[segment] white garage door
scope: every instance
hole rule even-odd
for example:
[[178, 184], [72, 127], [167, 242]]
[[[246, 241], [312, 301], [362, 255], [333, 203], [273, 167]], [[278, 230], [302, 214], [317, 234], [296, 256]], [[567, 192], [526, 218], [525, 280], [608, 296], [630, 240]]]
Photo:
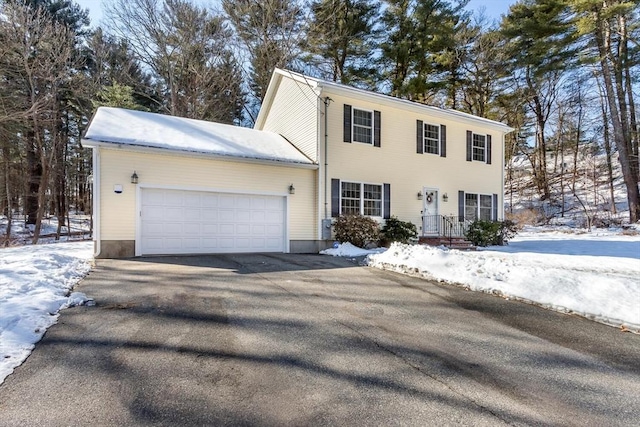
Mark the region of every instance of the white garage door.
[[165, 254], [228, 253], [235, 252], [285, 252], [285, 198], [277, 196], [252, 195], [142, 188], [141, 193], [141, 232], [140, 251], [142, 255]]

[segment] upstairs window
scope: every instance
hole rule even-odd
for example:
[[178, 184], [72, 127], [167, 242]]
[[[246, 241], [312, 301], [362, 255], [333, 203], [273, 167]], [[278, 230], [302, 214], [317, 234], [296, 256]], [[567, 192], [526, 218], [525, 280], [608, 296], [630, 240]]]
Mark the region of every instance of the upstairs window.
[[439, 151], [440, 139], [440, 127], [433, 125], [424, 123], [424, 153], [434, 154], [438, 155], [440, 150]]
[[373, 145], [375, 147], [381, 147], [381, 112], [352, 107], [353, 106], [344, 103], [343, 130], [343, 141], [348, 143], [357, 142]]
[[466, 160], [470, 162], [473, 161], [479, 161], [490, 165], [492, 161], [492, 140], [491, 135], [477, 134], [467, 130], [466, 153]]
[[373, 112], [359, 109], [353, 108], [353, 141], [369, 144], [372, 144], [373, 138]]
[[485, 162], [486, 136], [477, 134], [474, 133], [472, 143], [472, 161], [478, 161]]
[[437, 125], [426, 123], [421, 120], [417, 120], [417, 153], [422, 154], [424, 153], [438, 155], [441, 157], [446, 157], [446, 125]]

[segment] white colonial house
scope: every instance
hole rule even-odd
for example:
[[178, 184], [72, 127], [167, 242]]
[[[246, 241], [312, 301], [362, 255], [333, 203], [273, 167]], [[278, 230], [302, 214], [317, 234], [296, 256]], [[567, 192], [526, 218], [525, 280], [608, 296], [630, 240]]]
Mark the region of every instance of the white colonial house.
[[472, 218], [503, 219], [503, 137], [513, 129], [504, 124], [452, 110], [445, 110], [276, 69], [253, 129], [114, 108], [99, 107], [88, 128], [82, 143], [94, 149], [94, 225], [97, 257], [123, 257], [144, 255], [249, 252], [315, 252], [331, 243], [331, 219], [341, 214], [360, 213], [383, 221], [391, 216], [415, 223], [423, 236], [450, 233]]

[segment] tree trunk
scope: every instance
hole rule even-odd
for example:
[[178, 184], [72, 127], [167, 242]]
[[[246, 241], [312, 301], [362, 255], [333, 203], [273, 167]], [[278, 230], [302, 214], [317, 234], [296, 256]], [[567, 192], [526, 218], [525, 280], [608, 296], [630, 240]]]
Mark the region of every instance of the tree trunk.
[[638, 188], [638, 178], [631, 165], [629, 145], [625, 137], [622, 120], [627, 118], [621, 118], [616, 99], [613, 79], [610, 66], [612, 51], [611, 53], [610, 35], [605, 23], [599, 13], [595, 12], [595, 20], [596, 24], [595, 37], [596, 44], [600, 55], [600, 64], [603, 76], [605, 93], [610, 113], [613, 130], [614, 140], [618, 149], [619, 159], [623, 176], [627, 189], [627, 198], [629, 206], [629, 218], [631, 223], [638, 222], [640, 211], [640, 192]]
[[25, 143], [26, 149], [27, 173], [28, 174], [27, 191], [25, 205], [26, 224], [36, 224], [38, 209], [38, 195], [42, 180], [42, 165], [40, 161], [40, 156], [38, 152], [38, 144], [36, 141], [36, 132], [31, 129], [26, 132], [26, 139]]

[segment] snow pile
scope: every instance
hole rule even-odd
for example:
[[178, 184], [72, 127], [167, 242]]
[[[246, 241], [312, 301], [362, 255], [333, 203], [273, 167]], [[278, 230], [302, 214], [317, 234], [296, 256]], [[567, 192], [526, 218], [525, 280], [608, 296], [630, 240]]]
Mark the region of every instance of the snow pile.
[[369, 256], [368, 261], [370, 266], [466, 286], [471, 290], [487, 292], [507, 297], [533, 302], [548, 308], [564, 312], [571, 312], [608, 324], [640, 331], [640, 238], [636, 236], [612, 236], [595, 238], [591, 235], [555, 235], [555, 240], [541, 234], [527, 233], [513, 240], [509, 246], [474, 252], [465, 252], [425, 246], [395, 244], [385, 253]]
[[363, 256], [367, 255], [380, 253], [386, 251], [386, 248], [367, 249], [363, 249], [356, 246], [348, 242], [345, 243], [334, 245], [334, 248], [326, 249], [320, 252], [320, 254], [336, 256], [345, 257], [354, 257]]
[[93, 248], [93, 243], [89, 241], [81, 242], [28, 246], [0, 249], [0, 385], [8, 375], [27, 358], [34, 346], [43, 336], [47, 328], [56, 323], [59, 310], [76, 305], [83, 304], [89, 300], [84, 294], [77, 292], [69, 294], [74, 285], [90, 271]]

